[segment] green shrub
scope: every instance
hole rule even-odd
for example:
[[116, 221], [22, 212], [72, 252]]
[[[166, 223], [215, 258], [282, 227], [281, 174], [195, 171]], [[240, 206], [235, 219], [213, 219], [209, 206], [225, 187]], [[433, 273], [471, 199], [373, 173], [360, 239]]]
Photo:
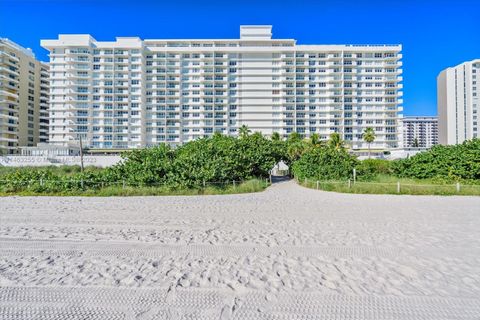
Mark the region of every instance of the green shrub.
[[124, 181], [130, 185], [139, 185], [137, 186], [156, 184], [165, 184], [167, 180], [167, 174], [172, 171], [175, 154], [174, 150], [169, 145], [161, 144], [155, 147], [142, 149], [137, 149], [123, 153], [122, 154], [123, 161], [111, 167], [105, 169], [102, 173], [104, 181]]
[[353, 168], [357, 165], [358, 161], [343, 148], [336, 148], [332, 146], [323, 146], [312, 148], [305, 152], [301, 158], [293, 164], [292, 169], [294, 176], [301, 180], [306, 179], [304, 178], [319, 180], [337, 180], [348, 179], [352, 174]]
[[[79, 172], [72, 174], [61, 174], [62, 171], [48, 167], [48, 168], [19, 168], [6, 174], [2, 178], [2, 182], [0, 188], [3, 192], [15, 192], [23, 190], [40, 193], [57, 192], [77, 190], [88, 188], [97, 188], [101, 187], [101, 182], [105, 180], [103, 177], [103, 171], [99, 170], [85, 170], [84, 173]], [[63, 172], [75, 172], [76, 168], [75, 170]]]
[[396, 160], [392, 165], [394, 174], [400, 177], [404, 177], [422, 179], [436, 179], [440, 181], [459, 181], [463, 180], [474, 181], [479, 181], [480, 177], [480, 139], [474, 139], [458, 145], [445, 146], [441, 145], [434, 146], [429, 150], [406, 159]]
[[11, 171], [5, 174], [2, 179], [4, 180], [3, 184], [3, 189], [12, 192], [26, 189], [31, 190], [37, 192], [43, 192], [46, 188], [43, 182], [52, 181], [58, 178], [53, 174], [51, 170], [47, 169], [35, 170], [29, 169], [25, 170], [19, 169], [20, 170]]
[[391, 166], [392, 161], [381, 159], [368, 159], [360, 161], [356, 167], [357, 179], [361, 181], [368, 181], [374, 178], [379, 175], [388, 175], [392, 174], [393, 170]]
[[276, 163], [282, 159], [282, 153], [281, 142], [275, 142], [267, 139], [258, 133], [237, 138], [216, 134], [212, 137], [204, 138], [189, 142], [174, 149], [164, 144], [151, 148], [143, 149], [125, 153], [123, 162], [107, 169], [104, 175], [109, 180], [125, 180], [128, 185], [165, 185], [174, 188], [190, 188], [202, 186], [204, 182], [209, 183], [236, 181], [268, 176], [270, 170]]
[[[2, 180], [0, 184], [0, 191], [7, 192], [25, 191], [42, 193], [67, 192], [75, 192], [88, 189], [97, 190], [106, 187], [114, 188], [122, 185], [137, 187], [154, 187], [172, 190], [200, 189], [205, 191], [204, 185], [217, 188], [224, 189], [224, 185], [256, 178], [263, 178], [269, 176], [269, 170], [283, 158], [284, 146], [282, 141], [273, 141], [264, 137], [259, 133], [245, 134], [238, 138], [216, 134], [211, 137], [189, 142], [176, 148], [163, 144], [150, 148], [133, 150], [123, 153], [121, 162], [111, 167], [104, 169], [98, 169], [86, 168], [82, 174], [77, 166], [63, 167], [31, 168], [23, 168], [12, 170], [4, 170]], [[245, 188], [250, 189], [248, 184]], [[218, 193], [216, 189], [212, 192]]]
[[237, 158], [238, 157], [234, 139], [224, 136], [215, 136], [212, 138], [207, 138], [201, 139], [187, 143], [181, 146], [176, 150], [172, 168], [168, 175], [168, 183], [173, 186], [183, 188], [189, 188], [201, 186], [205, 180], [206, 183], [220, 181], [237, 180], [245, 175]]
[[[210, 193], [230, 192], [225, 186], [233, 181], [247, 181], [251, 179], [267, 177], [271, 168], [278, 162], [282, 160], [289, 164], [291, 171], [297, 179], [326, 180], [345, 180], [352, 177], [352, 169], [357, 168], [357, 177], [359, 181], [395, 181], [399, 178], [425, 181], [445, 184], [457, 181], [480, 184], [480, 140], [472, 140], [456, 146], [435, 146], [431, 150], [420, 153], [410, 158], [393, 161], [374, 159], [359, 161], [347, 152], [341, 140], [331, 138], [328, 144], [314, 139], [305, 140], [297, 134], [293, 134], [285, 141], [277, 139], [267, 139], [259, 133], [250, 134], [246, 132], [239, 138], [215, 134], [209, 138], [204, 138], [190, 142], [176, 148], [163, 144], [151, 148], [132, 150], [122, 154], [123, 160], [115, 166], [104, 169], [87, 166], [82, 174], [79, 166], [6, 168], [0, 168], [0, 191], [4, 193], [72, 194], [92, 194], [108, 188], [114, 193], [125, 184], [133, 189], [144, 190], [155, 187], [151, 194], [173, 192], [190, 194], [199, 192]], [[255, 190], [257, 181], [243, 184], [244, 190]], [[136, 192], [131, 190], [125, 194], [133, 194]], [[236, 191], [242, 191], [237, 184]]]

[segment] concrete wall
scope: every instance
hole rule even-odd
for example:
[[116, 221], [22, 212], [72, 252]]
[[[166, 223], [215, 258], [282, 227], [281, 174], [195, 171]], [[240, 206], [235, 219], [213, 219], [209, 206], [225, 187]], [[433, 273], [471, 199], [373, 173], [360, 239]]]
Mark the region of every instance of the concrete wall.
[[[0, 166], [13, 167], [38, 166], [49, 166], [76, 165], [80, 165], [80, 156], [59, 156], [52, 158], [41, 156], [0, 156]], [[120, 156], [84, 156], [84, 166], [108, 167], [120, 162], [121, 158]]]

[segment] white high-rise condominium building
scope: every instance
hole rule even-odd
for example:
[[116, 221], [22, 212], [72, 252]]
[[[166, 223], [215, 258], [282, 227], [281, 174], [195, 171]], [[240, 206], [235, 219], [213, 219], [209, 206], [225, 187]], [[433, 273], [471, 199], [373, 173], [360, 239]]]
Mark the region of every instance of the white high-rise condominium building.
[[19, 147], [26, 146], [33, 146], [39, 143], [45, 143], [48, 139], [48, 96], [49, 92], [48, 65], [35, 59], [34, 55], [30, 49], [26, 49], [7, 39], [0, 38], [0, 154], [14, 154], [19, 152]]
[[409, 116], [403, 118], [403, 135], [404, 141], [403, 146], [406, 148], [430, 148], [434, 145], [438, 144], [438, 118], [434, 116]]
[[470, 139], [480, 137], [480, 128], [478, 119], [480, 107], [480, 58], [443, 70], [437, 78], [437, 104], [439, 120], [439, 144], [458, 144]]
[[336, 131], [355, 148], [367, 148], [361, 139], [364, 128], [373, 127], [377, 137], [371, 148], [395, 148], [401, 146], [402, 77], [400, 45], [297, 45], [294, 39], [271, 39], [271, 26], [240, 26], [240, 39], [204, 40], [142, 40], [138, 38], [118, 38], [112, 42], [100, 42], [87, 35], [59, 35], [58, 40], [42, 40], [41, 45], [50, 51], [51, 99], [50, 142], [60, 144], [82, 138], [86, 145], [93, 148], [133, 148], [155, 145], [163, 142], [177, 144], [218, 132], [236, 136], [242, 124], [268, 135], [278, 131], [283, 137], [295, 131], [306, 136], [316, 132], [323, 140]]

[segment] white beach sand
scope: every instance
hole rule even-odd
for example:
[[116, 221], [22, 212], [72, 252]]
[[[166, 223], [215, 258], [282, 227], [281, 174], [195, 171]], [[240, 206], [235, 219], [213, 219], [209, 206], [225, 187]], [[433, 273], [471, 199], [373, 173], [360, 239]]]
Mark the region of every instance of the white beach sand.
[[330, 193], [302, 188], [291, 182], [276, 183], [263, 193], [219, 196], [134, 197], [122, 198], [14, 197], [0, 198], [0, 319], [267, 319], [480, 319], [480, 197], [357, 195]]

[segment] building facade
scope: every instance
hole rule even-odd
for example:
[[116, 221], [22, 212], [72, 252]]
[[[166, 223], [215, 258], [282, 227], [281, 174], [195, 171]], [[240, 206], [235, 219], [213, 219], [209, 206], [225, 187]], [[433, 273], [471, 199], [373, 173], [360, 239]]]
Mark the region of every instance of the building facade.
[[479, 137], [480, 127], [478, 124], [480, 101], [479, 97], [480, 93], [478, 81], [480, 76], [480, 58], [443, 70], [437, 78], [437, 105], [439, 120], [439, 144], [458, 144], [464, 141]]
[[404, 148], [419, 148], [426, 149], [430, 148], [438, 143], [438, 118], [434, 116], [409, 116], [403, 118], [403, 136], [404, 140], [403, 144]]
[[19, 153], [19, 147], [26, 146], [33, 146], [39, 143], [46, 143], [48, 139], [48, 132], [49, 80], [48, 65], [36, 60], [32, 52], [7, 39], [0, 39], [0, 154], [12, 154]]
[[402, 96], [401, 45], [298, 45], [294, 39], [272, 39], [271, 26], [240, 26], [240, 39], [206, 40], [142, 40], [138, 38], [118, 38], [112, 42], [100, 42], [87, 35], [61, 35], [55, 40], [42, 40], [41, 45], [50, 51], [51, 100], [50, 105], [50, 142], [58, 145], [81, 139], [91, 148], [137, 148], [163, 143], [178, 144], [218, 132], [229, 135], [237, 135], [240, 127], [246, 125], [252, 131], [259, 131], [266, 135], [278, 132], [284, 137], [295, 131], [306, 136], [316, 132], [323, 140], [336, 131], [354, 148], [367, 148], [362, 139], [362, 131], [369, 126], [375, 129], [377, 139], [371, 148], [398, 148], [403, 143], [401, 126]]

